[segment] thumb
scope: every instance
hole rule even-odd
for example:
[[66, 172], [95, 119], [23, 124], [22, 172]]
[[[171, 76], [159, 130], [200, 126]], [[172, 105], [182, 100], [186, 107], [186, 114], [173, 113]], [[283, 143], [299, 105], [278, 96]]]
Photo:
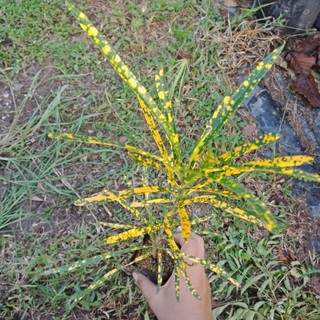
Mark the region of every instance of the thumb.
[[146, 277], [140, 273], [134, 271], [132, 275], [139, 288], [140, 288], [144, 296], [148, 302], [150, 305], [150, 303], [156, 296], [157, 290], [157, 286]]

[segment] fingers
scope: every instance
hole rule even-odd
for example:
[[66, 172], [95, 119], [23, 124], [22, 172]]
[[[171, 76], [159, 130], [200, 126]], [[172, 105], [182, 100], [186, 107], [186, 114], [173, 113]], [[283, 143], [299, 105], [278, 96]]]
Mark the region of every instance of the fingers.
[[[174, 239], [178, 245], [179, 244], [181, 247], [181, 251], [187, 254], [195, 256], [203, 259], [204, 257], [205, 252], [204, 247], [204, 243], [203, 238], [198, 235], [191, 233], [190, 236], [189, 241], [186, 243], [182, 237], [180, 233], [174, 235]], [[178, 227], [177, 231], [180, 231]]]
[[157, 286], [153, 283], [146, 277], [140, 273], [134, 271], [132, 275], [139, 288], [140, 288], [144, 296], [150, 305], [150, 301], [155, 298], [154, 297], [157, 290]]
[[176, 243], [180, 245], [182, 247], [185, 243], [185, 241], [182, 237], [181, 233], [180, 232], [176, 234], [175, 233], [173, 237]]

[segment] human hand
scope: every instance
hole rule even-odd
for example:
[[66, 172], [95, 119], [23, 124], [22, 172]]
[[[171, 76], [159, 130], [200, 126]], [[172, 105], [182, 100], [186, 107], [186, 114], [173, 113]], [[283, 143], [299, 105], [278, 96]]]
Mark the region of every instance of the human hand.
[[[168, 320], [172, 319], [179, 320], [212, 320], [211, 301], [211, 292], [209, 283], [204, 270], [204, 267], [198, 264], [190, 266], [187, 265], [187, 272], [193, 286], [202, 299], [200, 300], [196, 299], [189, 290], [182, 276], [180, 279], [180, 301], [178, 302], [175, 295], [175, 276], [173, 273], [166, 284], [162, 286], [159, 292], [157, 294], [157, 286], [140, 273], [134, 272], [133, 276], [141, 290], [149, 305], [159, 320]], [[175, 236], [175, 240], [181, 247], [181, 252], [204, 259], [205, 250], [204, 249], [204, 242], [202, 238], [195, 234], [191, 234], [187, 244], [183, 239], [180, 233]]]

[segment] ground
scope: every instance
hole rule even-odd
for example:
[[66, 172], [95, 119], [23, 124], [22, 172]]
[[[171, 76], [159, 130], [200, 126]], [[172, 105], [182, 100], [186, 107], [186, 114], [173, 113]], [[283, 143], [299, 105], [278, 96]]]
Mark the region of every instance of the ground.
[[[70, 311], [65, 307], [73, 293], [85, 288], [99, 275], [128, 261], [126, 257], [105, 261], [76, 272], [47, 276], [40, 275], [43, 270], [113, 250], [102, 241], [111, 230], [97, 222], [134, 223], [134, 219], [118, 205], [108, 203], [85, 207], [74, 207], [73, 200], [98, 192], [103, 188], [117, 190], [140, 185], [141, 166], [131, 162], [125, 152], [47, 138], [49, 132], [69, 132], [95, 135], [109, 141], [126, 142], [152, 152], [156, 151], [134, 97], [105, 59], [87, 38], [59, 0], [33, 0], [25, 2], [4, 0], [0, 14], [0, 81], [0, 228], [0, 319], [148, 319], [154, 317], [129, 275], [119, 272]], [[153, 78], [157, 69], [164, 65], [173, 91], [177, 125], [186, 153], [190, 150], [193, 141], [200, 136], [207, 120], [222, 97], [236, 89], [244, 75], [248, 74], [254, 65], [283, 41], [274, 28], [278, 22], [266, 25], [256, 23], [249, 9], [231, 17], [225, 6], [213, 1], [134, 1], [124, 0], [113, 2], [81, 0], [77, 2], [147, 87], [154, 93]], [[291, 181], [281, 176], [259, 175], [241, 177], [247, 188], [264, 198], [282, 227], [278, 233], [272, 234], [205, 206], [191, 206], [190, 211], [195, 218], [210, 215], [211, 219], [199, 227], [197, 232], [205, 237], [207, 256], [224, 268], [242, 285], [237, 289], [213, 273], [208, 273], [213, 295], [213, 314], [220, 319], [319, 319], [319, 279], [315, 271], [319, 266], [316, 257], [305, 245], [304, 237], [311, 229], [318, 233], [318, 225], [308, 217], [302, 198], [291, 197]], [[254, 120], [245, 107], [240, 107], [213, 145], [223, 152], [246, 140], [254, 138], [257, 134]], [[153, 174], [148, 177], [155, 182], [162, 177]]]

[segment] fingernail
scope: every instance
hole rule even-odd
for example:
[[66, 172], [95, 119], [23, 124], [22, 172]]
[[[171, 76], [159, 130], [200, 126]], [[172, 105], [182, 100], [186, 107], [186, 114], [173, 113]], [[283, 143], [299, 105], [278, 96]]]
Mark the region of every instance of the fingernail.
[[138, 282], [138, 274], [135, 272], [133, 272], [132, 275], [133, 278], [136, 283]]

